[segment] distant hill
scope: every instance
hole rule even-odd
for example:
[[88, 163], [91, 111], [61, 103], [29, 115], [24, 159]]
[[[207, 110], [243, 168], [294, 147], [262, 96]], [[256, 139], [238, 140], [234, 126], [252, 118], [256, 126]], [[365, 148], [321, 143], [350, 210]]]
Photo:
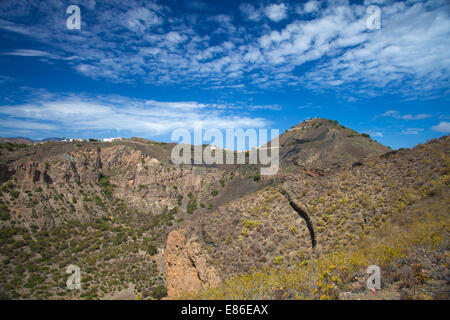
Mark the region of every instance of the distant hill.
[[0, 137], [0, 143], [5, 143], [10, 142], [8, 143], [25, 144], [30, 144], [38, 142], [58, 141], [62, 141], [64, 139], [57, 137], [53, 137], [47, 138], [40, 140], [31, 139], [23, 137]]
[[361, 134], [353, 130], [347, 128], [332, 120], [316, 118], [302, 122], [280, 135], [279, 139], [280, 151], [280, 162], [285, 165], [294, 165], [309, 168], [349, 168], [354, 164], [385, 153], [392, 150], [371, 139], [369, 135], [365, 134]]
[[30, 139], [22, 137], [4, 137], [6, 138], [0, 137], [0, 143], [8, 143], [23, 144], [31, 144], [37, 141]]
[[62, 138], [54, 137], [49, 137], [51, 138], [46, 138], [41, 140], [41, 142], [54, 141], [60, 141], [64, 140]]

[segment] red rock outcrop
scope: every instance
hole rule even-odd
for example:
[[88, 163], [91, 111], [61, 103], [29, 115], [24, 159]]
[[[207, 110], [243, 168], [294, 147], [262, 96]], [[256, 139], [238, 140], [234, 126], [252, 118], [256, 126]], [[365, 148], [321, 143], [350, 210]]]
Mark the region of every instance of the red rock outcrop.
[[188, 292], [197, 291], [210, 286], [214, 286], [218, 284], [220, 280], [215, 269], [207, 265], [207, 255], [201, 249], [198, 243], [188, 240], [187, 242], [182, 231], [172, 231], [168, 236], [165, 254], [166, 277], [168, 297], [173, 298], [183, 292]]

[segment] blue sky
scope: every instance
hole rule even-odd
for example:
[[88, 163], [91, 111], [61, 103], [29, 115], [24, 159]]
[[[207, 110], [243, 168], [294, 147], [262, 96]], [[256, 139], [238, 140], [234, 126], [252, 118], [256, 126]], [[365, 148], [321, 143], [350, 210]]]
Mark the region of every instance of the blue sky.
[[[9, 0], [0, 2], [0, 136], [22, 136], [36, 139], [54, 136], [90, 138], [139, 136], [156, 140], [170, 141], [171, 132], [177, 128], [191, 128], [194, 121], [202, 120], [205, 128], [277, 128], [281, 132], [305, 119], [317, 116], [337, 120], [342, 124], [358, 131], [368, 133], [376, 140], [393, 148], [408, 147], [449, 133], [450, 129], [450, 3], [444, 0], [420, 1], [194, 1], [169, 0], [116, 1]], [[66, 8], [72, 4], [79, 5], [81, 12], [81, 30], [68, 30]], [[367, 28], [367, 8], [375, 3], [380, 9], [381, 29]]]

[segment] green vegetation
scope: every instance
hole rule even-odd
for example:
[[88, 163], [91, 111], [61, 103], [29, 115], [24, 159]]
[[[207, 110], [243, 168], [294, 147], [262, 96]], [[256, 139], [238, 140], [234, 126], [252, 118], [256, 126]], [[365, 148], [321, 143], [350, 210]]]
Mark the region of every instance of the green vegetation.
[[101, 173], [99, 173], [99, 178], [98, 185], [102, 187], [103, 189], [103, 193], [109, 198], [111, 198], [114, 186], [110, 183], [109, 178]]
[[0, 150], [3, 149], [9, 151], [16, 151], [16, 150], [29, 147], [29, 145], [25, 144], [20, 144], [8, 142], [4, 143], [0, 143]]
[[12, 198], [17, 199], [19, 197], [20, 193], [20, 191], [15, 190], [11, 190], [9, 193]]
[[190, 198], [188, 203], [186, 207], [186, 212], [190, 214], [194, 213], [194, 212], [197, 208], [197, 202], [196, 200], [190, 192], [188, 195], [189, 199]]
[[158, 251], [156, 247], [153, 243], [149, 243], [151, 244], [148, 244], [146, 248], [146, 252], [152, 256], [155, 255]]
[[243, 219], [242, 222], [243, 226], [249, 229], [252, 229], [262, 224], [261, 223], [260, 221], [255, 221], [247, 219]]
[[[112, 215], [100, 217], [91, 222], [69, 221], [48, 231], [39, 231], [37, 226], [31, 225], [29, 231], [23, 228], [3, 226], [0, 230], [0, 255], [4, 257], [1, 262], [0, 277], [6, 295], [12, 299], [27, 298], [43, 299], [53, 297], [94, 299], [101, 298], [104, 294], [116, 291], [130, 282], [134, 283], [136, 292], [144, 298], [152, 297], [152, 289], [164, 283], [155, 263], [147, 259], [143, 260], [138, 254], [139, 248], [153, 256], [167, 236], [163, 229], [171, 224], [177, 211], [176, 207], [159, 214], [131, 214], [125, 203], [112, 197], [108, 205], [112, 210]], [[67, 276], [64, 269], [70, 264], [77, 264], [82, 270], [82, 291], [65, 291], [65, 283]], [[9, 210], [3, 203], [0, 207], [0, 218], [9, 220]], [[84, 197], [89, 196], [103, 203], [103, 197], [83, 191]], [[100, 185], [108, 186], [107, 179], [101, 176]], [[21, 274], [29, 274], [22, 282]], [[163, 290], [159, 289], [159, 295], [165, 296]], [[36, 216], [36, 211], [33, 207], [32, 216]], [[56, 193], [58, 200], [62, 193]]]
[[278, 256], [274, 258], [274, 263], [275, 265], [279, 265], [283, 263], [284, 259], [284, 256]]
[[10, 219], [10, 211], [6, 205], [2, 204], [0, 206], [0, 220], [5, 221]]
[[158, 299], [159, 300], [167, 296], [167, 288], [161, 285], [160, 285], [153, 289], [152, 296], [154, 299]]

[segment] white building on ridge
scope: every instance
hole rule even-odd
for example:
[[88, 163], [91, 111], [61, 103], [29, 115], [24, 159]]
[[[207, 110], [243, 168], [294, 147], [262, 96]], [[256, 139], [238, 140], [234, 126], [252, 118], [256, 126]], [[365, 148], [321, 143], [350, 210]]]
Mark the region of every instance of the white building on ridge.
[[104, 137], [103, 142], [109, 142], [118, 141], [122, 139], [121, 137], [115, 137], [111, 138], [105, 138]]

